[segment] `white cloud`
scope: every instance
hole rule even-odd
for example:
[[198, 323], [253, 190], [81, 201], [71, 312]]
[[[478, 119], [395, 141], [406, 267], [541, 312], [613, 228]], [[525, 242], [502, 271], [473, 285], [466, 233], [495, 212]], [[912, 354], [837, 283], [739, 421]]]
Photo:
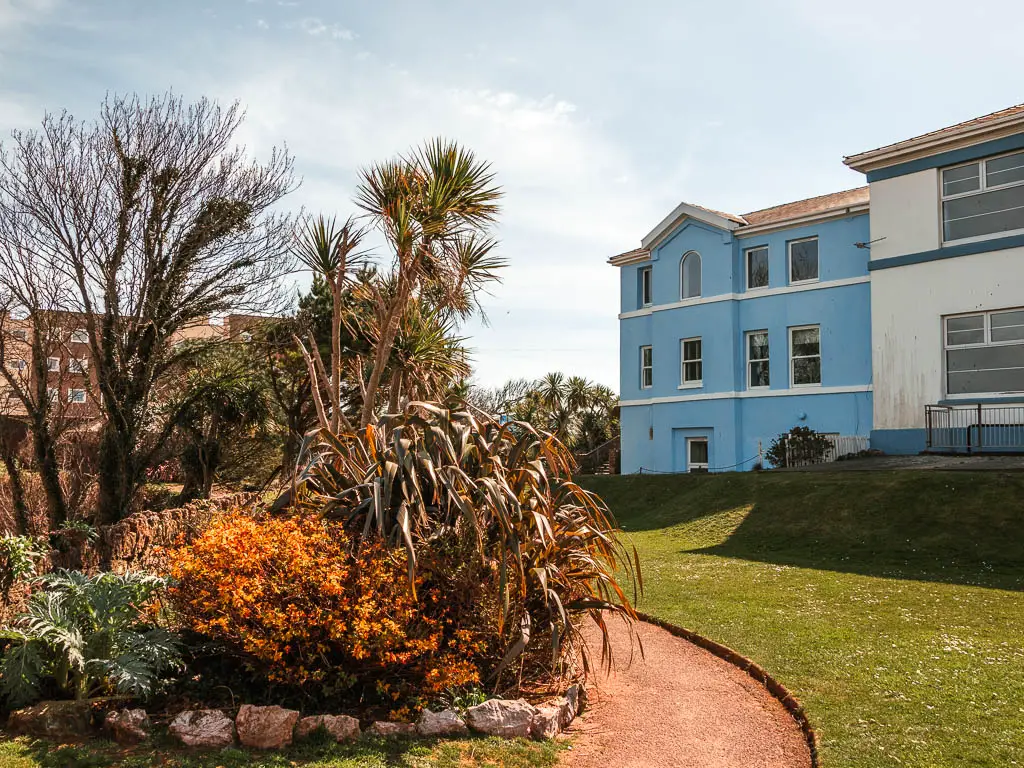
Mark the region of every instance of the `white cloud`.
[[57, 0], [0, 0], [0, 32], [8, 31], [25, 23], [36, 21], [50, 13], [57, 6]]
[[298, 25], [307, 34], [318, 37], [323, 36], [346, 41], [353, 41], [356, 37], [354, 32], [337, 24], [327, 24], [318, 18], [312, 17], [308, 17], [301, 20]]
[[492, 163], [506, 194], [499, 232], [502, 254], [510, 263], [503, 283], [486, 302], [492, 327], [472, 327], [478, 376], [484, 383], [497, 383], [510, 376], [538, 375], [561, 366], [615, 385], [618, 359], [615, 316], [618, 308], [618, 271], [604, 263], [609, 255], [633, 247], [678, 199], [640, 183], [630, 157], [569, 100], [553, 95], [530, 95], [507, 90], [470, 88], [430, 82], [416, 73], [359, 60], [355, 54], [343, 52], [327, 60], [293, 58], [288, 67], [256, 72], [224, 94], [239, 97], [248, 108], [244, 140], [260, 153], [286, 140], [305, 179], [292, 204], [348, 215], [358, 169], [437, 136], [456, 139]]

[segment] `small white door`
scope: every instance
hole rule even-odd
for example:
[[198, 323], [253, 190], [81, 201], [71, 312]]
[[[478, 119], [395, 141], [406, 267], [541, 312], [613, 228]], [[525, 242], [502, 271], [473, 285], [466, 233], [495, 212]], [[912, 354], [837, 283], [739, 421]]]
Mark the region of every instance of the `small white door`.
[[700, 471], [707, 471], [709, 466], [709, 455], [708, 438], [687, 438], [687, 472]]

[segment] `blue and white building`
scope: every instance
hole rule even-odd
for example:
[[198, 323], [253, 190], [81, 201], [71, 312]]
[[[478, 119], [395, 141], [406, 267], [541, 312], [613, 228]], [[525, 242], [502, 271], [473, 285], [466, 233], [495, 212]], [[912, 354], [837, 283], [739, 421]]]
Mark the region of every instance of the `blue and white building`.
[[750, 469], [773, 438], [799, 424], [824, 433], [870, 439], [871, 446], [893, 454], [923, 451], [943, 423], [956, 441], [971, 440], [970, 426], [956, 433], [960, 410], [999, 407], [998, 416], [981, 416], [974, 440], [994, 444], [995, 429], [1024, 431], [1008, 414], [1024, 402], [1024, 109], [1023, 105], [845, 159], [847, 165], [866, 174], [869, 186], [739, 215], [724, 213], [683, 202], [642, 239], [640, 248], [610, 258], [621, 274], [620, 348], [622, 472]]

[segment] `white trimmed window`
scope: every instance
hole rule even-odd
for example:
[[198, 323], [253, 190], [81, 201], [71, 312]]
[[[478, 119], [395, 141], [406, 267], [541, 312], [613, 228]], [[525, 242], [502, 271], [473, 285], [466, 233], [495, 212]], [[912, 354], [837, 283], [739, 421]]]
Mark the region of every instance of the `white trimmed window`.
[[47, 396], [49, 401], [53, 403], [57, 402], [59, 398], [60, 394], [60, 389], [56, 387], [47, 387]]
[[80, 328], [73, 331], [70, 338], [71, 342], [76, 343], [88, 343], [88, 331]]
[[769, 263], [768, 259], [769, 253], [767, 245], [745, 250], [746, 258], [747, 291], [769, 287]]
[[638, 275], [638, 302], [641, 307], [647, 307], [652, 305], [653, 301], [652, 278], [652, 268], [649, 266], [639, 268], [637, 275]]
[[691, 472], [695, 470], [699, 471], [702, 470], [706, 471], [709, 467], [709, 447], [707, 438], [687, 438], [687, 470]]
[[702, 383], [702, 341], [700, 337], [681, 340], [681, 387], [700, 387]]
[[798, 284], [819, 281], [819, 250], [817, 237], [812, 237], [788, 242], [789, 284]]
[[67, 402], [79, 404], [86, 402], [86, 393], [84, 389], [76, 388], [69, 388], [67, 392]]
[[28, 334], [26, 329], [15, 329], [12, 333], [13, 338], [20, 341], [28, 341]]
[[23, 359], [15, 359], [10, 362], [10, 366], [13, 370], [20, 371], [24, 371], [28, 368], [28, 363]]
[[769, 344], [768, 330], [751, 331], [746, 333], [747, 368], [748, 374], [747, 385], [749, 389], [770, 387]]
[[946, 380], [946, 393], [951, 397], [966, 397], [974, 395], [1009, 394], [1024, 393], [1024, 308], [946, 317], [944, 321]]
[[59, 357], [48, 357], [47, 362], [47, 370], [50, 372], [60, 372], [60, 362], [61, 362]]
[[819, 386], [821, 382], [821, 361], [820, 326], [790, 327], [791, 386], [795, 387], [810, 386]]
[[978, 240], [1024, 232], [1024, 152], [1017, 152], [943, 169], [941, 187], [943, 227], [943, 242], [954, 242]]
[[640, 385], [642, 389], [647, 389], [653, 387], [653, 350], [651, 345], [640, 346]]
[[69, 358], [68, 363], [68, 370], [72, 373], [83, 373], [86, 371], [88, 363], [87, 359]]
[[695, 251], [691, 251], [683, 255], [680, 264], [680, 299], [696, 298], [702, 296], [702, 278], [701, 255]]

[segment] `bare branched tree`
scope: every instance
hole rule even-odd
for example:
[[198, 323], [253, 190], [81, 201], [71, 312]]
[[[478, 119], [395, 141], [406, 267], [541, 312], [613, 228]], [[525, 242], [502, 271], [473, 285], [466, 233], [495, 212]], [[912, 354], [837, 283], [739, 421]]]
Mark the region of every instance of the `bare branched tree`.
[[[172, 427], [169, 422], [154, 424], [153, 400], [163, 377], [196, 350], [194, 345], [174, 346], [176, 336], [222, 312], [267, 312], [279, 299], [280, 278], [292, 269], [289, 248], [293, 222], [273, 208], [296, 185], [290, 154], [276, 148], [264, 163], [254, 162], [233, 139], [245, 116], [237, 102], [226, 108], [206, 98], [190, 104], [168, 93], [148, 100], [137, 97], [108, 97], [95, 122], [79, 122], [69, 114], [47, 114], [38, 130], [13, 132], [9, 145], [0, 149], [0, 252], [31, 255], [29, 266], [36, 275], [53, 272], [65, 280], [50, 309], [78, 313], [84, 320], [104, 419], [99, 446], [99, 523], [123, 518], [144, 475], [149, 456]], [[13, 278], [0, 274], [0, 285]]]

